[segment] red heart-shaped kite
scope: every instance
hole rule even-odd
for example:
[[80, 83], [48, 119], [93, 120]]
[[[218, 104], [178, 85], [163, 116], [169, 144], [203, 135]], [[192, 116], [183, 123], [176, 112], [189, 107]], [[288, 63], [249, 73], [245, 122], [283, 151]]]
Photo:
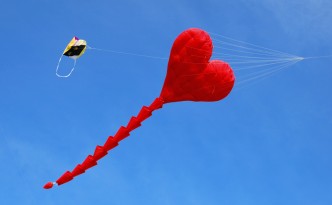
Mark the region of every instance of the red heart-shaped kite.
[[75, 177], [83, 173], [88, 169], [96, 165], [98, 160], [108, 154], [108, 151], [117, 146], [120, 141], [129, 136], [131, 131], [139, 127], [144, 120], [151, 116], [153, 111], [162, 107], [164, 103], [183, 101], [217, 101], [223, 99], [229, 94], [233, 87], [235, 79], [233, 72], [229, 65], [219, 60], [210, 60], [213, 45], [210, 37], [207, 32], [196, 28], [192, 28], [185, 31], [179, 35], [175, 41], [171, 50], [166, 78], [161, 92], [160, 97], [156, 98], [152, 104], [148, 107], [144, 106], [136, 117], [132, 117], [126, 127], [122, 126], [120, 128], [114, 136], [109, 136], [103, 146], [97, 146], [93, 155], [89, 155], [82, 163], [77, 165], [72, 171], [67, 171], [55, 182], [49, 182], [44, 185], [45, 190], [52, 188], [54, 184], [61, 185], [71, 180]]
[[228, 64], [218, 60], [209, 61], [212, 54], [212, 49], [213, 47], [211, 39], [207, 32], [202, 30], [193, 28], [185, 31], [179, 35], [175, 41], [171, 50], [168, 66], [167, 74], [163, 88], [160, 96], [165, 102], [190, 101], [217, 101], [222, 99], [228, 95], [233, 87], [235, 78], [232, 70]]

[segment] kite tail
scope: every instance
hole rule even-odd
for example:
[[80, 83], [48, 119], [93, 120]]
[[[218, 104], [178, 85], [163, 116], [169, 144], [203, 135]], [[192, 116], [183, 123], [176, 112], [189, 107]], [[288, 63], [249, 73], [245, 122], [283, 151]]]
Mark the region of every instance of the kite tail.
[[97, 161], [107, 155], [110, 150], [117, 146], [120, 141], [129, 136], [131, 131], [141, 126], [141, 123], [152, 115], [152, 112], [163, 107], [164, 101], [161, 97], [157, 97], [150, 106], [143, 106], [137, 116], [131, 118], [126, 127], [121, 126], [117, 132], [114, 136], [109, 136], [103, 146], [97, 145], [93, 155], [88, 155], [83, 163], [79, 164], [71, 171], [67, 171], [59, 178], [54, 182], [49, 182], [44, 185], [44, 189], [49, 189], [53, 187], [53, 185], [61, 185], [70, 181], [75, 177], [81, 174], [85, 173], [85, 171], [94, 166], [97, 165]]

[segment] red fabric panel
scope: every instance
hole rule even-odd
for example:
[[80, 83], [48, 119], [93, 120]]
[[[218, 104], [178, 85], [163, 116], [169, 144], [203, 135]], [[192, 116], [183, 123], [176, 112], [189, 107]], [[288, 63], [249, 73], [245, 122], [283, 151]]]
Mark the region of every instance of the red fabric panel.
[[137, 118], [141, 123], [143, 121], [152, 115], [152, 111], [148, 108], [149, 107], [143, 106], [138, 115]]
[[89, 155], [84, 161], [81, 165], [84, 170], [86, 170], [96, 165], [97, 165], [97, 163], [93, 156], [91, 155]]
[[85, 170], [79, 163], [74, 169], [72, 172], [72, 176], [75, 177], [81, 174], [85, 173]]
[[66, 171], [56, 182], [59, 186], [60, 185], [72, 180], [73, 178], [73, 177], [70, 171]]
[[141, 127], [140, 121], [138, 121], [136, 117], [132, 117], [129, 122], [127, 126], [127, 128], [129, 132], [139, 127], [140, 125]]
[[105, 150], [108, 151], [112, 149], [118, 145], [118, 142], [114, 140], [115, 139], [111, 136], [109, 137], [108, 138], [103, 147], [104, 147]]
[[114, 138], [115, 141], [118, 142], [122, 140], [130, 135], [129, 132], [127, 128], [123, 126], [121, 126], [115, 135]]
[[171, 50], [166, 77], [160, 96], [166, 103], [181, 101], [217, 101], [222, 99], [228, 95], [233, 87], [235, 79], [232, 69], [228, 64], [219, 60], [209, 61], [212, 54], [212, 49], [213, 47], [211, 39], [207, 32], [194, 28], [193, 29], [189, 29], [180, 34], [175, 41]]
[[96, 146], [94, 153], [94, 155], [93, 155], [95, 160], [97, 161], [102, 158], [106, 155], [107, 155], [107, 152], [103, 146], [98, 146], [100, 145]]

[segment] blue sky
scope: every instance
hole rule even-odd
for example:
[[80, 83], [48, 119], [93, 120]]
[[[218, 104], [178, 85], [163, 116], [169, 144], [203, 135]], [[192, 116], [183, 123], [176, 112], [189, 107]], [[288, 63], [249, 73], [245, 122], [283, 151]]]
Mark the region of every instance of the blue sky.
[[156, 1], [148, 0], [137, 1], [131, 0], [116, 1], [96, 0], [92, 2], [67, 1], [21, 1], [13, 0], [1, 2], [0, 15], [1, 58], [0, 65], [0, 157], [2, 164], [0, 171], [0, 204], [131, 204], [166, 204], [251, 205], [308, 204], [325, 205], [332, 203], [331, 151], [332, 139], [332, 98], [331, 93], [332, 81], [331, 58], [305, 60], [279, 74], [233, 92], [225, 100], [214, 103], [197, 103], [187, 102], [168, 104], [156, 112], [95, 167], [67, 184], [46, 191], [42, 187], [46, 181], [55, 181], [65, 170], [70, 170], [92, 152], [97, 144], [101, 144], [121, 126], [126, 124], [132, 115], [136, 115], [141, 107], [149, 104], [159, 95], [166, 72], [167, 60], [154, 59], [100, 52], [88, 50], [78, 62], [76, 70], [69, 79], [56, 78], [55, 69], [59, 57], [68, 41], [75, 35], [87, 40], [90, 46], [149, 55], [167, 57], [174, 40], [179, 33], [188, 28], [195, 27], [241, 40], [301, 56], [331, 55], [332, 51], [332, 2], [327, 0], [234, 0], [230, 1], [212, 0], [197, 1], [181, 0]]

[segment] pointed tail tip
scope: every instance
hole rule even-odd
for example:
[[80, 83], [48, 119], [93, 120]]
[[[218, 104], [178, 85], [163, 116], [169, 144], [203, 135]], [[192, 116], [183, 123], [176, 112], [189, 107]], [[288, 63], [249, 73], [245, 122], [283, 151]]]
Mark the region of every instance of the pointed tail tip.
[[44, 186], [43, 188], [46, 189], [51, 189], [53, 187], [54, 183], [52, 182], [47, 182]]

